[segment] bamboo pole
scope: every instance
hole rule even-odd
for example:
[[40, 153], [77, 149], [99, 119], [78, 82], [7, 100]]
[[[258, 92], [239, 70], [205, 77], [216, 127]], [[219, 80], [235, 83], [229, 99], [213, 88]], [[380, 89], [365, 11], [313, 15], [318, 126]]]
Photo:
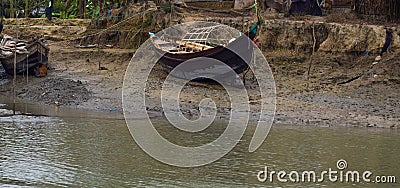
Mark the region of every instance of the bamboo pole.
[[40, 63], [42, 66], [43, 62], [43, 54], [42, 49], [43, 51], [42, 46], [41, 48], [38, 44], [39, 49], [38, 47], [38, 52], [39, 52], [41, 56], [39, 57], [41, 57], [40, 59]]
[[[13, 72], [13, 90], [12, 88], [13, 92], [13, 112], [14, 116], [16, 114], [15, 110], [16, 98], [16, 93], [15, 89], [16, 85], [16, 71], [17, 57], [17, 53], [16, 44], [14, 47], [14, 55]], [[16, 22], [16, 39], [18, 39], [18, 13], [17, 11]]]
[[28, 18], [29, 14], [29, 0], [25, 0], [25, 10], [24, 14], [25, 18]]
[[100, 43], [100, 34], [98, 37], [98, 45], [97, 43], [98, 49], [98, 69], [101, 70], [101, 58]]
[[13, 70], [14, 68], [13, 73], [13, 89], [12, 87], [13, 95], [13, 113], [15, 116], [16, 112], [15, 113], [16, 109], [15, 111], [16, 98], [15, 100], [16, 94], [15, 90], [16, 84], [16, 59], [17, 61], [16, 52], [16, 47], [15, 45], [13, 52], [14, 50], [14, 57]]
[[245, 32], [244, 30], [245, 26], [244, 28], [244, 21], [245, 23], [244, 19], [245, 21], [244, 15], [243, 13], [242, 18], [242, 27], [241, 31], [244, 32]]
[[10, 18], [14, 18], [14, 0], [10, 0]]
[[19, 37], [18, 24], [18, 17], [19, 13], [17, 10], [16, 15], [16, 39], [20, 38]]
[[28, 79], [29, 73], [29, 54], [27, 54], [26, 59], [27, 59], [26, 64], [26, 77], [27, 85], [29, 83], [29, 79], [28, 81], [29, 77]]
[[172, 26], [172, 20], [173, 8], [173, 4], [172, 0], [169, 1], [170, 6], [170, 10], [169, 21], [169, 26]]

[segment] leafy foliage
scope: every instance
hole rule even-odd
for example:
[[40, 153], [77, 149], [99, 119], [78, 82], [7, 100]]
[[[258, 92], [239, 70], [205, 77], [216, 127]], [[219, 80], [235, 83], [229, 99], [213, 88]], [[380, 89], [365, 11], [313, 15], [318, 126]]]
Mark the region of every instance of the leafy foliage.
[[[95, 18], [107, 12], [107, 9], [115, 8], [119, 8], [133, 2], [133, 0], [54, 0], [54, 7], [53, 16], [64, 18]], [[20, 17], [24, 16], [35, 17], [41, 16], [44, 12], [44, 10], [49, 4], [50, 0], [0, 0], [0, 17], [15, 17], [17, 11]]]

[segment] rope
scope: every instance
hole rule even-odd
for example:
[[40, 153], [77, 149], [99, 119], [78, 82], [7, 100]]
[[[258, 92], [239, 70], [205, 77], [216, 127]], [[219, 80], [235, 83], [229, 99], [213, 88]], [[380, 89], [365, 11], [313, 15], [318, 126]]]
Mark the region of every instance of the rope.
[[[160, 11], [167, 10], [174, 8], [179, 8], [173, 5], [169, 5], [171, 6], [166, 6], [166, 7], [154, 10], [148, 10], [133, 14], [124, 14], [121, 16], [104, 16], [97, 18], [91, 20], [98, 20], [106, 18], [114, 18], [127, 17], [125, 16], [129, 17], [111, 26], [96, 33], [91, 34], [83, 36], [78, 37], [64, 41], [62, 41], [51, 43], [49, 44], [56, 44], [70, 42], [81, 39], [94, 36], [99, 35], [107, 31], [109, 31], [113, 28], [114, 28], [123, 23], [137, 16], [139, 16], [148, 13], [152, 13]], [[114, 31], [120, 31], [118, 30], [111, 30]], [[188, 8], [192, 8], [190, 7], [185, 7]], [[235, 13], [237, 13], [236, 11]]]
[[[169, 5], [169, 6], [154, 10], [148, 10], [133, 14], [123, 14], [120, 16], [102, 16], [97, 18], [91, 19], [94, 20], [111, 19], [116, 18], [127, 17], [127, 18], [113, 25], [98, 32], [82, 36], [79, 36], [71, 39], [55, 42], [49, 43], [49, 45], [54, 45], [58, 44], [71, 42], [82, 39], [102, 34], [106, 32], [107, 31], [125, 31], [123, 30], [110, 30], [138, 16], [143, 15], [148, 13], [152, 13], [167, 10], [174, 8], [180, 8], [173, 5]], [[62, 20], [58, 20], [54, 23], [68, 22], [73, 21], [68, 19], [63, 19]], [[9, 24], [5, 26], [19, 26], [21, 25], [13, 24]], [[99, 29], [88, 29], [91, 31], [96, 31]], [[258, 16], [258, 12], [256, 8], [256, 10]], [[188, 8], [192, 8], [190, 7], [185, 7]], [[257, 6], [256, 3], [255, 6]]]

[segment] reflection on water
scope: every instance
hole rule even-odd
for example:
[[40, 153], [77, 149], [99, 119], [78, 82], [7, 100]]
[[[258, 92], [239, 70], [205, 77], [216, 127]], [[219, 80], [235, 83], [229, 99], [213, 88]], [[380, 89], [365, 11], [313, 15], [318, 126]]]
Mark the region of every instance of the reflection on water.
[[[257, 186], [308, 187], [312, 184], [285, 183], [271, 182], [261, 183], [257, 181], [256, 174], [266, 165], [273, 170], [297, 171], [310, 170], [322, 171], [331, 168], [336, 168], [336, 161], [340, 159], [346, 159], [349, 165], [348, 169], [361, 171], [368, 170], [381, 175], [395, 175], [400, 178], [400, 146], [400, 133], [393, 130], [303, 127], [275, 126], [261, 148], [254, 153], [247, 152], [250, 139], [254, 129], [254, 125], [247, 131], [243, 141], [231, 152], [220, 160], [207, 166], [195, 168], [179, 168], [166, 165], [159, 162], [146, 155], [134, 142], [123, 120], [118, 120], [95, 118], [48, 117], [10, 116], [0, 118], [0, 185], [34, 186], [113, 187], [159, 186], [164, 187], [252, 187]], [[323, 182], [317, 186], [338, 187], [351, 187], [352, 183], [335, 183]], [[217, 137], [210, 130], [207, 134], [193, 136], [192, 139], [204, 139]], [[168, 130], [164, 121], [155, 121], [158, 125], [158, 131]], [[357, 183], [357, 187], [376, 187], [376, 184]], [[182, 138], [175, 132], [169, 138], [178, 142]], [[214, 129], [220, 129], [226, 126], [217, 124]], [[191, 139], [187, 134], [184, 139]], [[219, 134], [220, 130], [214, 133]]]

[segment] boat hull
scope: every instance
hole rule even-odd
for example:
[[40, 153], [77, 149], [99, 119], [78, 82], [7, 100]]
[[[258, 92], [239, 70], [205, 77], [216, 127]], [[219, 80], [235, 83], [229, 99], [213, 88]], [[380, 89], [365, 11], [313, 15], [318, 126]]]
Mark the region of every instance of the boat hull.
[[[47, 67], [48, 61], [48, 57], [49, 49], [46, 45], [39, 41], [34, 41], [36, 42], [30, 43], [27, 47], [27, 49], [28, 53], [17, 53], [16, 58], [16, 73], [19, 74], [25, 73], [28, 70], [32, 75], [32, 73], [36, 75], [37, 76], [43, 76], [43, 71], [39, 70], [44, 68], [42, 67]], [[14, 55], [10, 55], [12, 56], [3, 57], [5, 56], [0, 56], [0, 60], [2, 65], [4, 69], [7, 74], [12, 75], [14, 74]]]
[[[180, 54], [167, 52], [155, 47], [155, 51], [159, 57], [159, 62], [172, 76], [184, 79], [191, 80], [195, 77], [199, 78], [204, 77], [212, 79], [225, 78], [229, 80], [237, 78], [232, 78], [232, 69], [237, 74], [239, 74], [246, 70], [253, 56], [254, 45], [250, 39], [247, 36], [243, 35], [225, 47], [219, 46], [210, 49], [197, 52]], [[222, 62], [229, 67], [231, 70], [219, 66], [215, 63], [208, 63], [200, 62], [203, 58], [208, 58]], [[193, 63], [189, 66], [185, 66], [174, 71], [174, 69], [185, 62], [191, 61], [199, 58], [199, 62]]]

